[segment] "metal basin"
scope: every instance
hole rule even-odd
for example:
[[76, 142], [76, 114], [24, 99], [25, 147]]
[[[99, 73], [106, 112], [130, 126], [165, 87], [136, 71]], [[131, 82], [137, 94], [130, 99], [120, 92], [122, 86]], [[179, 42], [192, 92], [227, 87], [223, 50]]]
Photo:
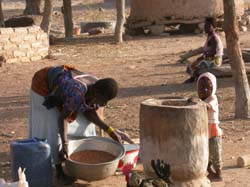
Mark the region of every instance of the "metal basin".
[[[102, 137], [89, 137], [84, 139], [76, 140], [71, 140], [70, 139], [68, 149], [69, 147], [69, 158], [65, 161], [66, 168], [69, 174], [70, 175], [79, 179], [82, 179], [88, 181], [95, 181], [104, 179], [114, 174], [118, 166], [119, 160], [124, 156], [125, 152], [125, 150], [123, 146], [115, 141], [111, 139]], [[71, 160], [70, 155], [75, 152], [83, 151], [84, 150], [91, 150], [104, 151], [109, 153], [115, 156], [115, 159], [109, 162], [94, 164], [83, 163]]]

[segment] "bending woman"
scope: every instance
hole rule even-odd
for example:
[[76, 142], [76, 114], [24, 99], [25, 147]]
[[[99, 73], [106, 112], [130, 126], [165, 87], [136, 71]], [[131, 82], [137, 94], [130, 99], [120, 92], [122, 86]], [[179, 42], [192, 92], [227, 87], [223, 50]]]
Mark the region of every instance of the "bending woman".
[[[111, 78], [100, 79], [100, 80], [93, 76], [85, 74], [71, 67], [64, 65], [65, 66], [51, 67], [46, 67], [36, 72], [33, 78], [30, 93], [30, 104], [29, 127], [29, 134], [30, 138], [35, 137], [42, 138], [46, 138], [51, 148], [52, 158], [56, 168], [56, 175], [59, 181], [62, 181], [64, 184], [72, 182], [70, 177], [66, 176], [62, 168], [61, 164], [68, 155], [68, 138], [67, 140], [68, 123], [70, 129], [71, 123], [74, 127], [79, 126], [83, 126], [82, 136], [91, 136], [96, 135], [94, 125], [84, 123], [83, 120], [89, 120], [109, 134], [111, 138], [121, 143], [120, 135], [117, 134], [112, 127], [110, 127], [98, 116], [97, 111], [100, 107], [104, 107], [108, 101], [116, 97], [118, 88], [116, 81]], [[73, 134], [79, 134], [77, 127], [70, 131]]]

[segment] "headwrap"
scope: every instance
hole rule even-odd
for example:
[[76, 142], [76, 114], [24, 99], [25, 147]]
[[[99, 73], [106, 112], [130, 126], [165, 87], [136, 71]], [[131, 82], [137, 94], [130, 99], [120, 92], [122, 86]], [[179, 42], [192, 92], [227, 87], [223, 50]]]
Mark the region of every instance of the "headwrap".
[[210, 95], [215, 95], [216, 93], [217, 87], [217, 83], [216, 78], [212, 73], [208, 72], [201, 74], [198, 79], [197, 84], [197, 86], [199, 81], [202, 77], [206, 77], [211, 81], [212, 85], [212, 94]]

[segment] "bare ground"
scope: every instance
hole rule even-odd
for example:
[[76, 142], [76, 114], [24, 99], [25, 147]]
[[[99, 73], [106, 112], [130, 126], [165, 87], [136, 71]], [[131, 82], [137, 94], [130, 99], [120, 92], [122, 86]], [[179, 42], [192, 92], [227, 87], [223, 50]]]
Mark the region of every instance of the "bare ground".
[[[0, 166], [0, 177], [11, 181], [9, 159], [9, 143], [16, 139], [27, 138], [27, 132], [29, 103], [29, 91], [31, 79], [34, 72], [46, 66], [62, 64], [66, 63], [75, 65], [80, 70], [94, 74], [101, 78], [106, 77], [113, 77], [118, 81], [120, 88], [118, 97], [110, 102], [105, 111], [106, 122], [111, 125], [127, 132], [134, 138], [138, 138], [139, 134], [139, 114], [140, 104], [143, 100], [154, 97], [165, 96], [183, 96], [192, 97], [196, 96], [196, 84], [185, 85], [181, 83], [188, 77], [185, 73], [185, 65], [177, 63], [178, 56], [184, 52], [202, 45], [206, 36], [198, 35], [189, 35], [162, 37], [139, 37], [127, 38], [123, 44], [114, 46], [112, 34], [104, 34], [91, 37], [82, 35], [70, 41], [66, 41], [63, 39], [58, 40], [56, 44], [50, 47], [51, 58], [31, 63], [15, 64], [6, 64], [0, 70]], [[237, 168], [236, 163], [237, 156], [249, 154], [250, 131], [249, 120], [234, 120], [234, 85], [232, 77], [223, 79], [218, 79], [218, 89], [217, 93], [219, 100], [221, 126], [224, 132], [223, 141], [223, 158], [224, 166], [223, 170], [224, 182], [220, 183], [212, 183], [212, 187], [250, 187], [250, 172], [249, 168]], [[89, 183], [79, 180], [75, 186], [90, 187], [109, 186], [118, 187], [125, 186], [124, 176], [114, 176], [105, 180], [96, 182]], [[75, 21], [84, 20], [88, 20], [92, 21], [96, 18], [86, 17], [86, 11], [82, 12], [87, 4], [82, 4], [78, 1], [74, 1], [76, 9], [74, 11]], [[12, 9], [22, 13], [23, 1], [16, 1], [15, 4], [4, 1], [4, 5], [7, 15], [13, 15]], [[106, 6], [105, 13], [100, 16], [104, 20], [114, 20], [114, 15], [115, 11], [112, 7]], [[250, 47], [250, 33], [245, 33], [240, 36], [242, 46], [246, 47]], [[62, 17], [55, 17], [56, 22], [53, 26], [53, 30], [62, 31]], [[89, 10], [96, 11], [93, 5], [93, 1], [84, 1], [88, 3]], [[138, 169], [141, 170], [140, 164]]]

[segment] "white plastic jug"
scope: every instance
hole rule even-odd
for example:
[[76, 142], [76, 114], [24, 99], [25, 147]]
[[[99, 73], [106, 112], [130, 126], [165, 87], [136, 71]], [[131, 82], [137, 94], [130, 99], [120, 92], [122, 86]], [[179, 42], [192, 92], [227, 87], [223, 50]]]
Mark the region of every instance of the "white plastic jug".
[[22, 171], [21, 167], [19, 167], [18, 172], [19, 180], [18, 182], [10, 183], [6, 183], [4, 179], [0, 179], [0, 187], [29, 187], [27, 180], [26, 182], [26, 177], [24, 171], [25, 173], [25, 169], [23, 170]]

